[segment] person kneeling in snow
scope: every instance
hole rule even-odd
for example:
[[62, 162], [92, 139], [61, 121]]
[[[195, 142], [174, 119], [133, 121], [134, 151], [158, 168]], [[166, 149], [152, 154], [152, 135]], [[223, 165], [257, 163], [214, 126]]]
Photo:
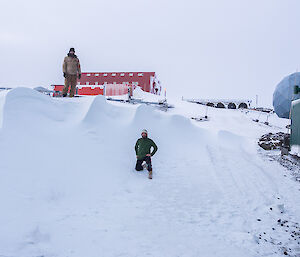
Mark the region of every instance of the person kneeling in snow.
[[[142, 171], [144, 167], [142, 165], [144, 161], [146, 162], [148, 171], [149, 171], [149, 179], [152, 179], [152, 170], [151, 157], [155, 154], [158, 149], [157, 145], [156, 145], [152, 139], [148, 138], [148, 133], [146, 129], [144, 129], [141, 134], [143, 138], [138, 139], [136, 143], [135, 148], [137, 160], [136, 167], [135, 169], [138, 171]], [[152, 146], [153, 147], [153, 151], [151, 153], [151, 151]]]

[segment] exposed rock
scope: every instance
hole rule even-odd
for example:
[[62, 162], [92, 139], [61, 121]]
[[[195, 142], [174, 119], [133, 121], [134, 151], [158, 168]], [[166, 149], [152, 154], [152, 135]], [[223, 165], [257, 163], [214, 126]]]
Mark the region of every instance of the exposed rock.
[[280, 149], [283, 145], [285, 142], [287, 137], [290, 135], [282, 132], [277, 132], [279, 133], [269, 133], [264, 135], [260, 138], [258, 143], [260, 147], [261, 147], [265, 150], [269, 150]]

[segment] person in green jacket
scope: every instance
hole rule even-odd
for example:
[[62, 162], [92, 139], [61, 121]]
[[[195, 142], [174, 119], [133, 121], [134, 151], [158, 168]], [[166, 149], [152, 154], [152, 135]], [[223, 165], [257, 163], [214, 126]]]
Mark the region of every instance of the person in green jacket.
[[[149, 171], [149, 179], [152, 179], [152, 170], [151, 157], [155, 154], [158, 149], [157, 145], [156, 145], [152, 139], [148, 138], [148, 133], [146, 129], [145, 129], [141, 132], [142, 137], [138, 139], [135, 146], [135, 150], [137, 159], [136, 168], [134, 168], [138, 171], [142, 171], [144, 169], [143, 164], [143, 162], [146, 162], [148, 171]], [[152, 152], [151, 153], [151, 148], [153, 148]]]

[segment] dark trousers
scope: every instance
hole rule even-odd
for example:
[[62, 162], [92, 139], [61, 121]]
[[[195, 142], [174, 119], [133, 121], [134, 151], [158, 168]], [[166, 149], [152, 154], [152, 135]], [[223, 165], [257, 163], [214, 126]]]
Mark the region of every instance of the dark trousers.
[[151, 157], [149, 156], [144, 157], [143, 159], [139, 160], [137, 160], [136, 167], [135, 169], [138, 171], [142, 171], [143, 169], [142, 165], [143, 161], [145, 161], [148, 167], [148, 171], [152, 171]]

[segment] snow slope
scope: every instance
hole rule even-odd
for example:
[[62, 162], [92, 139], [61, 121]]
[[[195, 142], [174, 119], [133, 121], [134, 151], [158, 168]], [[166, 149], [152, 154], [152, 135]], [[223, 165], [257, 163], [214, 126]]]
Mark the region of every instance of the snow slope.
[[[210, 121], [201, 123], [190, 121], [190, 116], [203, 114], [206, 107], [174, 100], [175, 108], [166, 114], [149, 106], [109, 103], [102, 96], [71, 99], [53, 99], [27, 88], [17, 88], [5, 94], [0, 93], [0, 119], [2, 123], [0, 134], [0, 200], [1, 204], [0, 235], [0, 257], [30, 257], [41, 256], [48, 257], [151, 256], [155, 257], [242, 256], [282, 256], [282, 246], [289, 246], [296, 254], [299, 240], [289, 241], [289, 236], [277, 222], [278, 218], [296, 222], [300, 220], [299, 187], [279, 164], [264, 159], [258, 152], [255, 139], [263, 133], [283, 128], [285, 124], [281, 120], [271, 117], [276, 126], [272, 128], [252, 122], [250, 113], [246, 114], [236, 110], [225, 110], [209, 109]], [[154, 179], [149, 181], [145, 172], [134, 172], [135, 159], [134, 146], [142, 128], [147, 128], [160, 149], [153, 159]], [[278, 242], [282, 242], [281, 246], [260, 240], [258, 235], [264, 232]]]

